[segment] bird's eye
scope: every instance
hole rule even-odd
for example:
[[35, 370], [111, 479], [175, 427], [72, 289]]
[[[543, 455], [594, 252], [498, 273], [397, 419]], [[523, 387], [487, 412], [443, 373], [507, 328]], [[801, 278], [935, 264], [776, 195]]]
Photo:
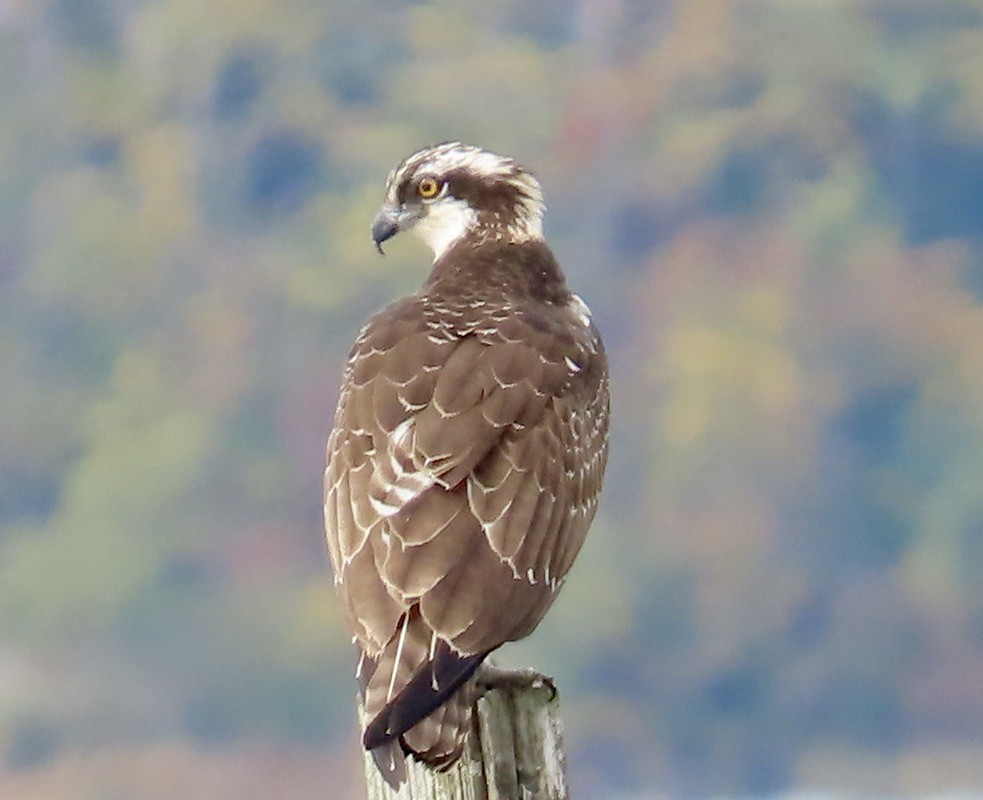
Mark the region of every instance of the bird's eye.
[[420, 197], [424, 199], [431, 199], [437, 196], [441, 189], [441, 185], [436, 179], [430, 178], [424, 178], [418, 183], [417, 192]]

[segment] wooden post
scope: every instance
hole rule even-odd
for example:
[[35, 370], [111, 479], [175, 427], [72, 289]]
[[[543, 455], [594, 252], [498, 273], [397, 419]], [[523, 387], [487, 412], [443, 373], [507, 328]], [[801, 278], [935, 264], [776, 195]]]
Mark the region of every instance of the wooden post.
[[552, 687], [540, 685], [498, 687], [487, 690], [477, 703], [474, 725], [467, 749], [461, 759], [447, 773], [436, 773], [412, 759], [407, 760], [407, 779], [397, 792], [386, 784], [370, 754], [365, 752], [364, 766], [368, 800], [568, 800], [564, 769], [561, 724], [558, 715], [558, 702]]

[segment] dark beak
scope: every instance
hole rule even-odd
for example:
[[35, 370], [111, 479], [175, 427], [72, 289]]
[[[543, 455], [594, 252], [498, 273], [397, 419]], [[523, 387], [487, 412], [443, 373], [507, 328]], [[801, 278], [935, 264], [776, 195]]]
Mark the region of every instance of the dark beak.
[[400, 229], [399, 222], [400, 208], [387, 203], [380, 210], [372, 223], [371, 232], [372, 239], [379, 253], [384, 254], [381, 244], [396, 235]]

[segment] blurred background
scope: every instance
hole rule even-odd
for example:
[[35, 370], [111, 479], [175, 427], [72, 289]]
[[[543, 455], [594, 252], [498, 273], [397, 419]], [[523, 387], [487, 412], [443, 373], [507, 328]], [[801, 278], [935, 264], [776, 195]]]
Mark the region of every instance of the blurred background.
[[367, 236], [390, 167], [420, 145], [455, 137], [515, 156], [541, 176], [548, 199], [547, 234], [575, 289], [592, 305], [613, 357], [614, 447], [601, 512], [564, 592], [537, 634], [503, 656], [557, 676], [572, 784], [581, 800], [830, 793], [906, 796], [983, 792], [983, 3], [973, 0], [346, 0], [0, 0], [0, 794], [4, 799], [359, 798], [361, 781], [354, 727], [352, 657], [335, 602], [320, 526], [320, 474], [343, 361], [362, 320], [425, 279], [429, 257], [417, 241], [400, 236], [380, 259]]

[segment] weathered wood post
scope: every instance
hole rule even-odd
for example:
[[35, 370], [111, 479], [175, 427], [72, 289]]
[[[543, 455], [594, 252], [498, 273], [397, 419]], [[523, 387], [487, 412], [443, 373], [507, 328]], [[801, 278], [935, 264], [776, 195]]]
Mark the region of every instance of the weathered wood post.
[[516, 685], [487, 689], [478, 701], [468, 749], [457, 764], [446, 773], [437, 773], [410, 759], [407, 764], [407, 779], [397, 792], [386, 784], [369, 753], [365, 753], [364, 765], [368, 800], [569, 800], [565, 778], [561, 723], [559, 719], [556, 693], [550, 685]]

